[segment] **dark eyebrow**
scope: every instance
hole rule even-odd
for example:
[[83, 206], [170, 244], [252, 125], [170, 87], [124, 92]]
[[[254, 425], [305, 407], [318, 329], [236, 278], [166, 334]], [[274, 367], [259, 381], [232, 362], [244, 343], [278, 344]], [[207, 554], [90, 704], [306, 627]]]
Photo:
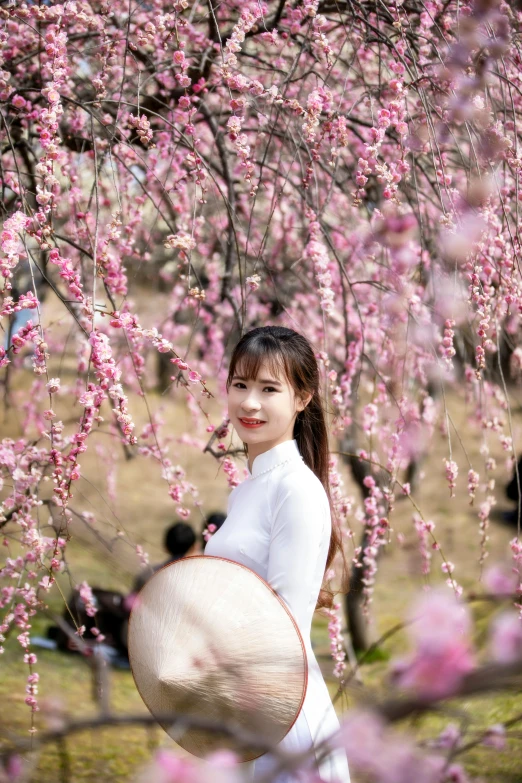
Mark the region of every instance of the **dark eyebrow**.
[[[264, 384], [276, 385], [280, 386], [282, 385], [280, 381], [272, 379], [259, 379], [258, 382]], [[235, 375], [232, 380], [237, 380], [241, 381], [250, 380], [241, 376]]]

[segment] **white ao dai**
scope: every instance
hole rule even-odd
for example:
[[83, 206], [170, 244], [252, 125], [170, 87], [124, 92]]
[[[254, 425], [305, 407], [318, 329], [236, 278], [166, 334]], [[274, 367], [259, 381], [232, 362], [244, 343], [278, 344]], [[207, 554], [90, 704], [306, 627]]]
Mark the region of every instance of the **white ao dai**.
[[[294, 439], [278, 445], [255, 458], [251, 473], [230, 495], [226, 522], [207, 543], [204, 554], [227, 558], [250, 568], [267, 581], [288, 606], [299, 628], [305, 645], [308, 662], [308, 682], [305, 700], [296, 722], [279, 746], [289, 752], [303, 751], [329, 737], [339, 729], [339, 723], [325, 683], [312, 649], [310, 638], [312, 619], [324, 574], [331, 532], [331, 518], [327, 495], [320, 481], [304, 463]], [[344, 750], [337, 749], [318, 765], [321, 778], [328, 783], [349, 783], [350, 777]], [[269, 770], [273, 760], [267, 753], [249, 765], [252, 782], [256, 781]], [[296, 776], [279, 775], [276, 783], [294, 783]]]

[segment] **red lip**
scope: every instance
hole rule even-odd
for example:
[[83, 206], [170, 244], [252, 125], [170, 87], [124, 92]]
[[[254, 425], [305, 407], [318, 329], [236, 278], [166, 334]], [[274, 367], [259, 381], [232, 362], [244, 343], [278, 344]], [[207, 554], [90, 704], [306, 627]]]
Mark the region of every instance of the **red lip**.
[[264, 421], [260, 421], [255, 423], [251, 423], [244, 420], [240, 418], [239, 420], [243, 427], [250, 429], [254, 429], [258, 428], [264, 424], [265, 423]]

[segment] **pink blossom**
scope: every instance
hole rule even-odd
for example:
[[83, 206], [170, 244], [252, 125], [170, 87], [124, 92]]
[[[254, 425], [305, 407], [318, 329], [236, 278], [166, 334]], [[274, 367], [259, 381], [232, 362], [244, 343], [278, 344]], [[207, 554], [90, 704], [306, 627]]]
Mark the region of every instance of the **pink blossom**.
[[184, 371], [189, 369], [189, 367], [187, 363], [183, 361], [178, 357], [171, 359], [171, 362], [177, 366], [179, 370]]
[[471, 253], [478, 242], [486, 226], [483, 219], [478, 215], [467, 213], [460, 218], [459, 225], [445, 231], [441, 234], [441, 242], [443, 251], [447, 257], [459, 263], [463, 263]]
[[307, 216], [311, 219], [310, 226], [310, 240], [307, 247], [307, 255], [313, 263], [316, 275], [321, 308], [327, 315], [331, 314], [333, 310], [334, 294], [331, 288], [332, 283], [332, 279], [329, 267], [329, 262], [325, 247], [322, 241], [319, 223], [315, 220], [315, 216], [313, 212], [309, 211]]
[[393, 248], [400, 248], [404, 246], [414, 238], [418, 230], [418, 225], [415, 216], [411, 213], [397, 214], [393, 208], [386, 211], [383, 210], [383, 217], [377, 220], [375, 224], [374, 234], [377, 239], [387, 246]]
[[364, 779], [369, 779], [385, 783], [440, 783], [441, 773], [444, 768], [444, 759], [421, 754], [416, 746], [409, 740], [388, 729], [381, 719], [369, 711], [357, 710], [348, 714], [343, 721], [336, 742], [344, 747], [350, 762], [350, 770], [354, 773], [360, 773]]
[[144, 551], [143, 547], [140, 545], [136, 545], [135, 549], [139, 559], [142, 566], [144, 566], [148, 565], [149, 561], [149, 557], [148, 553]]
[[437, 748], [451, 749], [452, 750], [458, 747], [461, 741], [461, 731], [457, 724], [453, 723], [449, 723], [431, 744]]
[[467, 774], [465, 770], [461, 765], [457, 764], [450, 764], [445, 773], [444, 779], [446, 783], [471, 783], [471, 781]]
[[417, 599], [410, 611], [411, 626], [409, 628], [409, 634], [420, 649], [442, 650], [456, 638], [467, 638], [471, 630], [471, 619], [468, 607], [456, 599], [450, 591], [440, 589], [430, 591]]
[[229, 750], [219, 750], [221, 751], [216, 751], [207, 756], [206, 759], [209, 763], [220, 769], [232, 769], [236, 767], [239, 760], [237, 754]]
[[346, 655], [342, 633], [342, 620], [339, 603], [334, 603], [332, 608], [325, 611], [329, 617], [328, 630], [330, 641], [330, 650], [334, 663], [334, 676], [340, 679], [342, 679], [346, 666]]
[[490, 648], [492, 657], [497, 661], [501, 663], [508, 663], [522, 659], [522, 619], [515, 611], [504, 611], [494, 618], [490, 628]]
[[61, 383], [59, 378], [51, 378], [49, 382], [46, 385], [47, 388], [50, 394], [54, 394], [59, 392], [60, 388], [60, 383]]
[[100, 631], [97, 627], [92, 627], [90, 630], [91, 634], [96, 638], [97, 643], [102, 643], [105, 639], [106, 637]]
[[470, 504], [472, 504], [475, 497], [475, 493], [478, 487], [479, 483], [480, 475], [475, 471], [471, 469], [468, 472], [468, 493], [470, 497]]
[[153, 132], [149, 120], [145, 114], [140, 117], [129, 116], [129, 124], [136, 129], [137, 134], [142, 143], [146, 146], [150, 144], [153, 138]]
[[80, 597], [82, 600], [85, 607], [86, 614], [90, 617], [93, 617], [97, 611], [97, 607], [96, 600], [92, 592], [92, 590], [86, 581], [84, 581], [77, 586]]
[[518, 582], [517, 574], [516, 570], [510, 568], [506, 565], [498, 564], [494, 564], [487, 569], [484, 574], [483, 579], [484, 588], [488, 591], [496, 595], [503, 596], [510, 596], [515, 594]]
[[38, 711], [38, 704], [37, 699], [33, 696], [27, 696], [25, 699], [25, 703], [29, 706], [31, 707], [31, 711], [34, 712]]
[[470, 652], [468, 644], [457, 641], [439, 653], [420, 655], [413, 658], [397, 662], [393, 669], [393, 680], [395, 684], [402, 688], [413, 691], [422, 697], [439, 699], [451, 695], [458, 687], [464, 675], [471, 671], [474, 665], [474, 659]]
[[487, 728], [481, 744], [491, 747], [497, 750], [504, 750], [506, 746], [506, 727], [502, 724], [495, 724]]
[[252, 292], [258, 289], [261, 281], [261, 277], [257, 274], [251, 276], [246, 278], [246, 282]]
[[454, 346], [454, 332], [453, 328], [456, 322], [452, 319], [446, 319], [444, 326], [444, 335], [439, 349], [445, 361], [447, 367], [451, 370], [452, 364], [452, 360], [456, 353]]
[[456, 599], [451, 592], [433, 591], [417, 600], [411, 611], [412, 624], [409, 629], [409, 633], [415, 646], [415, 652], [409, 657], [396, 662], [393, 668], [394, 682], [401, 687], [413, 690], [421, 696], [432, 698], [442, 698], [452, 693], [458, 686], [463, 676], [474, 668], [474, 658], [469, 637], [471, 622], [467, 607]]
[[241, 119], [236, 116], [231, 116], [227, 122], [227, 126], [231, 140], [235, 140], [241, 131]]
[[225, 473], [227, 477], [228, 484], [232, 489], [239, 484], [239, 476], [237, 467], [234, 461], [230, 457], [226, 457], [223, 461], [222, 465]]
[[450, 496], [454, 498], [455, 494], [456, 481], [458, 474], [458, 464], [453, 460], [445, 459], [446, 471], [446, 476], [450, 490]]
[[198, 772], [192, 760], [178, 757], [173, 751], [161, 749], [157, 751], [150, 766], [146, 774], [146, 780], [154, 779], [155, 783], [200, 783]]
[[167, 236], [165, 243], [165, 247], [173, 249], [177, 249], [188, 252], [196, 246], [196, 242], [194, 238], [190, 236], [187, 232], [180, 231], [175, 234]]
[[24, 779], [24, 763], [22, 757], [16, 754], [10, 754], [5, 762], [6, 783], [15, 783]]

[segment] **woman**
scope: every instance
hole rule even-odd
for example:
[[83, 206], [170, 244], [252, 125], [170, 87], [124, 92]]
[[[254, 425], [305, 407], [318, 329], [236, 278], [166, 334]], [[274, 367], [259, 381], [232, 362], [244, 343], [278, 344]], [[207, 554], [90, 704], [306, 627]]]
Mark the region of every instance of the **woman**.
[[[268, 326], [252, 330], [240, 340], [232, 356], [227, 383], [229, 418], [247, 450], [249, 477], [230, 494], [227, 520], [207, 544], [204, 554], [224, 557], [246, 565], [267, 581], [288, 606], [302, 634], [308, 658], [308, 685], [303, 707], [295, 723], [279, 746], [290, 753], [306, 750], [326, 739], [340, 727], [310, 642], [312, 616], [317, 605], [328, 605], [332, 599], [321, 587], [326, 570], [341, 547], [340, 534], [336, 526], [332, 527], [328, 489], [328, 445], [326, 424], [319, 391], [319, 372], [312, 348], [303, 336], [288, 328]], [[345, 752], [338, 750], [319, 762], [318, 770], [325, 781], [350, 782]], [[274, 761], [269, 753], [252, 763], [253, 780], [259, 779], [271, 769]], [[292, 783], [296, 777], [280, 774], [276, 783]]]

